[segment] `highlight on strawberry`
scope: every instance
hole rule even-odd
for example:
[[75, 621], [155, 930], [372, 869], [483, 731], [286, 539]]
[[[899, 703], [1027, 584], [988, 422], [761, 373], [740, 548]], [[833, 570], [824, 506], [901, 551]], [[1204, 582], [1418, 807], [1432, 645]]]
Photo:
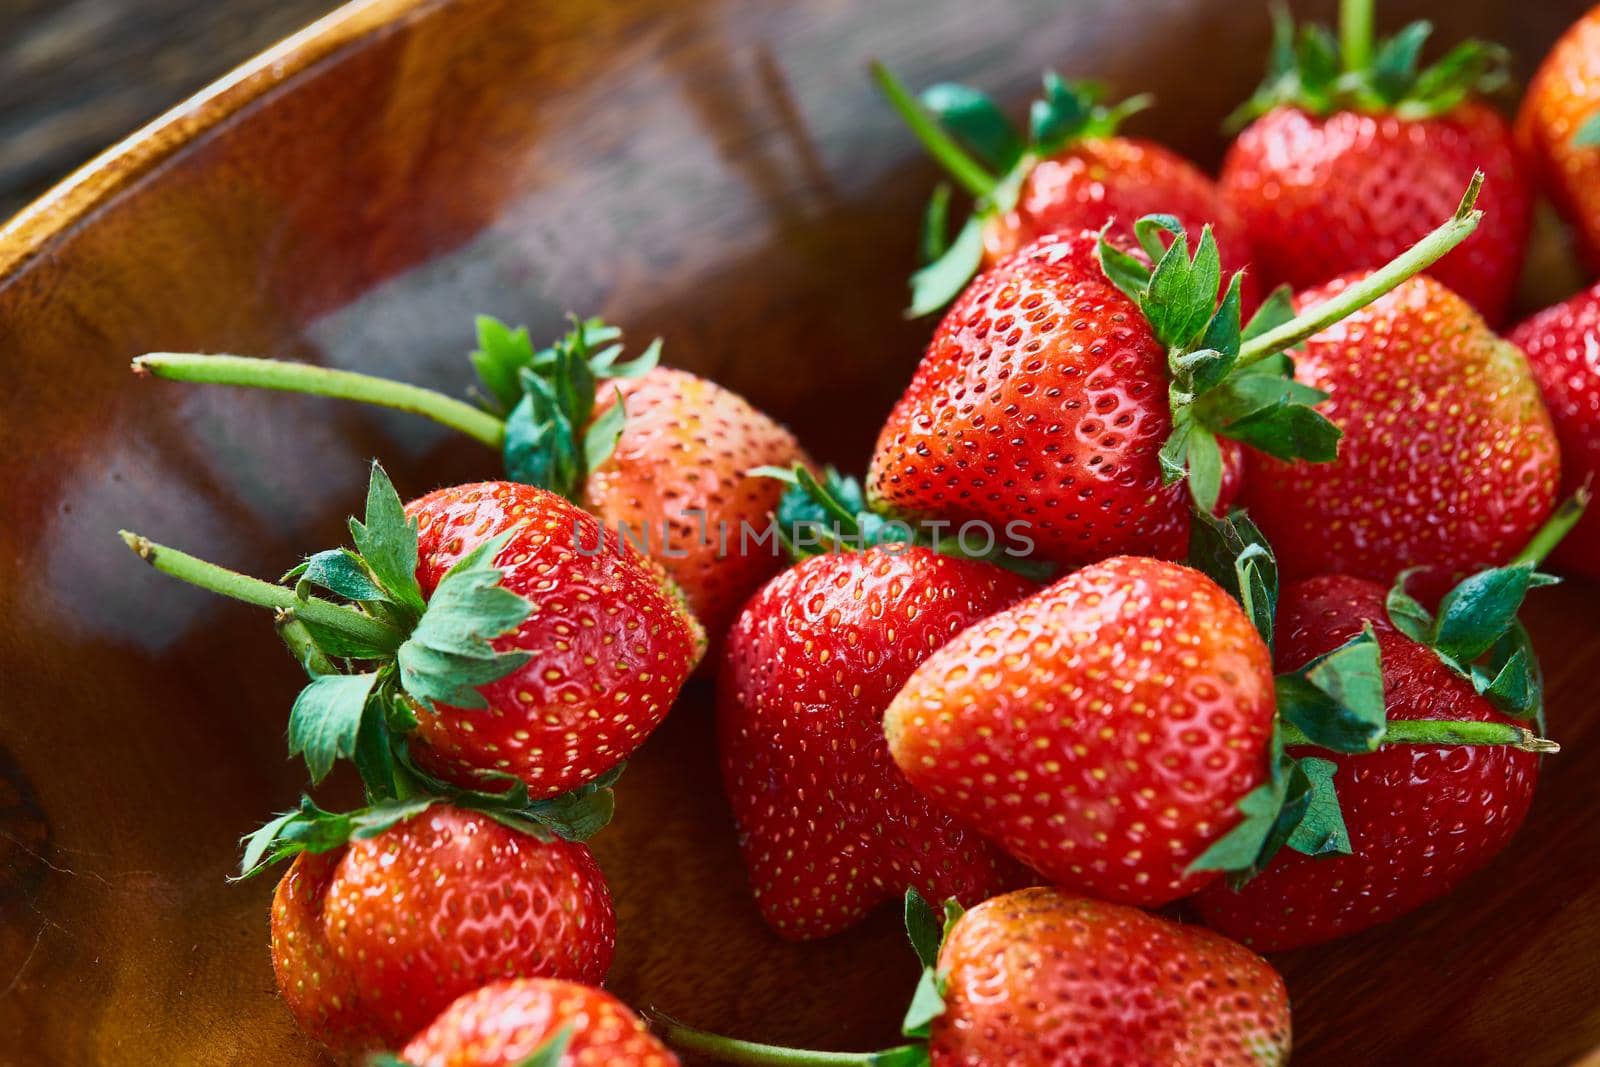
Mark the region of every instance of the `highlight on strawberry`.
[[279, 991], [302, 1030], [340, 1056], [401, 1045], [455, 1000], [490, 981], [506, 978], [552, 978], [593, 984], [602, 980], [613, 958], [616, 924], [608, 886], [587, 847], [508, 821], [494, 809], [478, 810], [422, 797], [387, 803], [346, 816], [305, 809], [281, 817], [251, 839], [245, 858], [247, 876], [279, 858], [295, 857], [274, 893], [271, 916], [272, 959]]
[[277, 583], [248, 578], [125, 531], [127, 544], [158, 571], [213, 592], [272, 610], [311, 681], [296, 700], [289, 719], [290, 752], [304, 757], [314, 784], [323, 780], [337, 759], [353, 759], [372, 797], [397, 799], [417, 790], [441, 794], [513, 783], [512, 793], [537, 801], [563, 794], [615, 769], [658, 725], [703, 653], [704, 636], [669, 579], [630, 547], [616, 554], [580, 552], [599, 535], [596, 519], [553, 493], [519, 483], [485, 483], [440, 489], [404, 506], [382, 467], [373, 465], [364, 521], [350, 520], [353, 547], [317, 552]]
[[1282, 977], [1260, 956], [1202, 927], [1178, 924], [1131, 908], [1067, 895], [1052, 888], [1030, 888], [995, 897], [966, 912], [946, 901], [941, 917], [913, 890], [906, 893], [906, 927], [924, 970], [902, 1024], [908, 1043], [872, 1053], [802, 1051], [714, 1035], [658, 1015], [654, 1023], [670, 1045], [717, 1062], [748, 1065], [806, 1064], [815, 1067], [954, 1067], [965, 1064], [1010, 1064], [1016, 1067], [1058, 1067], [1062, 1064], [1161, 1064], [1170, 1067], [1260, 1067], [1288, 1062], [1291, 1025], [1288, 996]]
[[[1031, 106], [1027, 135], [1016, 128], [992, 99], [968, 86], [941, 82], [915, 96], [887, 67], [874, 63], [872, 73], [887, 100], [953, 181], [974, 200], [973, 213], [950, 239], [950, 185], [939, 185], [927, 209], [922, 240], [923, 267], [912, 276], [910, 315], [927, 315], [951, 302], [979, 269], [992, 266], [1040, 237], [1099, 229], [1114, 220], [1126, 231], [1131, 221], [1154, 212], [1169, 212], [1188, 227], [1214, 226], [1225, 266], [1233, 272], [1250, 261], [1242, 226], [1220, 199], [1213, 181], [1190, 162], [1158, 143], [1117, 134], [1123, 120], [1152, 103], [1144, 94], [1109, 107], [1103, 105], [1104, 88], [1092, 82], [1068, 82], [1052, 71], [1044, 75], [1044, 95]], [[1245, 290], [1245, 308], [1256, 305], [1253, 286]]]
[[1447, 221], [1390, 263], [1294, 313], [1288, 294], [1274, 294], [1246, 324], [1242, 320], [1239, 274], [1223, 284], [1218, 246], [1208, 227], [1192, 250], [1183, 226], [1172, 216], [1147, 216], [1135, 225], [1137, 249], [1124, 249], [1106, 232], [1044, 238], [977, 278], [941, 322], [913, 379], [881, 430], [866, 480], [872, 506], [896, 518], [986, 522], [996, 528], [1014, 520], [1027, 521], [1040, 558], [1076, 566], [1121, 554], [1180, 559], [1188, 539], [1192, 499], [1208, 512], [1226, 508], [1238, 492], [1242, 446], [1288, 461], [1328, 462], [1336, 457], [1341, 431], [1315, 409], [1325, 393], [1297, 381], [1290, 350], [1392, 290], [1465, 239], [1479, 223], [1474, 204], [1482, 181], [1476, 177]]
[[614, 548], [627, 538], [664, 567], [683, 591], [715, 645], [745, 598], [782, 565], [777, 553], [737, 536], [744, 526], [762, 527], [782, 490], [746, 472], [755, 467], [809, 462], [790, 432], [732, 392], [689, 372], [660, 366], [659, 338], [635, 358], [624, 360], [620, 330], [597, 319], [573, 319], [572, 330], [549, 347], [536, 350], [526, 328], [511, 329], [486, 315], [477, 321], [478, 347], [470, 356], [478, 377], [477, 406], [428, 389], [363, 374], [305, 364], [237, 356], [152, 353], [133, 360], [134, 372], [166, 379], [297, 392], [391, 407], [428, 417], [500, 452], [506, 479], [556, 492], [600, 518], [604, 544]]
[[1374, 41], [1372, 0], [1341, 0], [1339, 36], [1316, 24], [1296, 29], [1285, 7], [1274, 7], [1274, 40], [1266, 81], [1229, 121], [1230, 128], [1244, 127], [1227, 154], [1219, 182], [1222, 199], [1244, 224], [1254, 261], [1267, 283], [1304, 288], [1350, 272], [1377, 267], [1423, 236], [1450, 207], [1455, 193], [1476, 172], [1484, 173], [1484, 222], [1470, 240], [1429, 268], [1429, 274], [1465, 299], [1494, 326], [1505, 321], [1527, 251], [1534, 193], [1507, 121], [1482, 98], [1507, 85], [1508, 55], [1500, 46], [1469, 40], [1456, 45], [1430, 67], [1419, 69], [1419, 57], [1432, 29], [1428, 21], [1413, 22], [1388, 39]]

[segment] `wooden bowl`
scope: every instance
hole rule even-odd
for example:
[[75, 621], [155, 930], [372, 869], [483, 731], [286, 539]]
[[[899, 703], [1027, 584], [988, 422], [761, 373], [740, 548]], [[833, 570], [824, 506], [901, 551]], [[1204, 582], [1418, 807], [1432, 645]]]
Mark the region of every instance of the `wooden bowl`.
[[[664, 335], [670, 360], [716, 378], [793, 425], [816, 456], [857, 469], [932, 327], [900, 317], [918, 214], [934, 173], [866, 80], [866, 60], [881, 56], [917, 85], [944, 77], [978, 82], [1020, 107], [1044, 66], [1105, 78], [1123, 92], [1154, 89], [1166, 103], [1133, 125], [1211, 163], [1219, 154], [1218, 119], [1255, 84], [1267, 38], [1265, 11], [1225, 0], [972, 3], [968, 0], [814, 0], [778, 5], [671, 0], [363, 0], [337, 12], [102, 156], [0, 231], [0, 501], [0, 1061], [21, 1064], [309, 1063], [318, 1059], [275, 996], [265, 940], [271, 878], [231, 886], [238, 837], [297, 798], [304, 773], [284, 756], [284, 720], [298, 678], [260, 614], [174, 585], [135, 562], [113, 534], [125, 525], [259, 574], [277, 574], [307, 550], [340, 542], [372, 455], [384, 456], [404, 493], [494, 474], [494, 458], [409, 417], [306, 399], [135, 381], [126, 361], [146, 349], [219, 350], [308, 359], [463, 390], [473, 314], [487, 311], [551, 334], [568, 309], [602, 313], [640, 337]], [[1600, 642], [1594, 588], [1575, 583], [1539, 595], [1532, 617], [1551, 682], [1551, 729], [1567, 750], [1548, 762], [1529, 824], [1505, 855], [1444, 902], [1362, 937], [1278, 958], [1293, 992], [1299, 1063], [1563, 1063], [1600, 1042], [1600, 822], [1591, 798], [1600, 770]], [[890, 908], [851, 934], [818, 944], [785, 945], [761, 925], [744, 882], [715, 768], [704, 689], [693, 689], [623, 778], [618, 822], [595, 843], [618, 899], [622, 937], [611, 986], [627, 1000], [749, 1038], [866, 1050], [890, 1041], [915, 975]], [[1435, 8], [1443, 40], [1474, 33], [1512, 43], [1525, 73], [1586, 1], [1385, 3], [1388, 23]]]

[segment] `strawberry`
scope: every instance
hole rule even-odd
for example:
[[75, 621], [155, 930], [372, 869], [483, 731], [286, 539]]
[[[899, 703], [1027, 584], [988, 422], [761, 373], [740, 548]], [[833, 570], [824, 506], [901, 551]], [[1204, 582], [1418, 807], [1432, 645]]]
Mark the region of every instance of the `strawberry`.
[[1541, 187], [1574, 229], [1580, 254], [1591, 273], [1600, 272], [1600, 7], [1579, 18], [1555, 44], [1528, 85], [1515, 124], [1515, 137]]
[[[975, 280], [939, 325], [917, 372], [880, 433], [867, 478], [874, 505], [904, 519], [986, 523], [995, 530], [1022, 522], [1043, 559], [1078, 565], [1121, 553], [1179, 558], [1190, 530], [1190, 495], [1207, 513], [1225, 505], [1237, 485], [1237, 441], [1285, 458], [1333, 460], [1339, 431], [1311, 408], [1323, 395], [1293, 381], [1293, 364], [1282, 351], [1386, 291], [1461, 240], [1475, 225], [1473, 185], [1452, 220], [1366, 282], [1292, 318], [1286, 295], [1275, 296], [1242, 328], [1239, 275], [1223, 290], [1218, 248], [1208, 228], [1191, 258], [1188, 239], [1174, 218], [1150, 215], [1134, 227], [1142, 253], [1157, 265], [1152, 269], [1105, 237], [1086, 232], [1041, 239]], [[1174, 483], [1187, 476], [1189, 494]]]
[[[512, 782], [516, 803], [542, 801], [602, 778], [638, 747], [664, 716], [702, 653], [702, 633], [667, 579], [629, 547], [614, 553], [592, 551], [600, 535], [597, 520], [557, 495], [522, 483], [494, 482], [440, 489], [403, 507], [388, 477], [375, 463], [364, 522], [350, 522], [355, 548], [320, 552], [290, 573], [293, 589], [245, 578], [129, 533], [123, 537], [156, 569], [205, 588], [277, 610], [305, 634], [297, 654], [313, 677], [290, 711], [290, 752], [304, 755], [315, 783], [342, 757], [354, 758], [373, 797], [401, 797], [423, 787], [438, 793]], [[352, 602], [344, 606], [309, 594], [315, 586]]]
[[[1600, 286], [1595, 286], [1528, 319], [1509, 334], [1509, 340], [1524, 351], [1552, 418], [1562, 457], [1564, 492], [1571, 493], [1600, 473]], [[1600, 578], [1600, 517], [1588, 516], [1558, 548], [1552, 559], [1566, 568]]]
[[1234, 825], [1237, 804], [1266, 778], [1274, 712], [1274, 686], [1269, 652], [1252, 621], [1221, 587], [1197, 571], [1172, 563], [1120, 556], [1076, 571], [1043, 591], [963, 631], [918, 667], [883, 715], [889, 750], [908, 780], [942, 807], [981, 828], [1058, 885], [1118, 902], [1157, 906], [1193, 892], [1217, 875], [1190, 866]]
[[[1493, 334], [1466, 302], [1432, 279], [1419, 276], [1308, 341], [1296, 357], [1296, 380], [1329, 395], [1321, 410], [1344, 432], [1335, 460], [1320, 464], [1289, 462], [1253, 451], [1248, 454], [1245, 500], [1252, 517], [1278, 548], [1285, 576], [1295, 578], [1335, 572], [1387, 583], [1407, 567], [1430, 565], [1452, 574], [1507, 561], [1551, 513], [1559, 478], [1559, 454], [1554, 431], [1523, 353]], [[1307, 305], [1333, 298], [1359, 281], [1354, 275], [1301, 295]]]
[[597, 320], [575, 321], [572, 331], [549, 348], [536, 352], [525, 328], [513, 331], [487, 316], [478, 321], [478, 348], [471, 357], [480, 379], [484, 410], [425, 389], [350, 372], [244, 357], [153, 353], [134, 360], [135, 372], [169, 379], [252, 386], [361, 400], [426, 415], [501, 452], [507, 478], [557, 492], [599, 517], [604, 538], [594, 543], [618, 552], [626, 539], [659, 563], [676, 582], [713, 639], [718, 639], [745, 598], [782, 565], [778, 552], [740, 534], [743, 528], [761, 529], [783, 490], [770, 481], [745, 474], [753, 467], [808, 462], [791, 434], [734, 393], [688, 372], [659, 367], [659, 340], [636, 359], [621, 362], [620, 331]]
[[272, 906], [272, 953], [278, 984], [287, 1005], [305, 1031], [340, 1055], [403, 1042], [456, 999], [489, 981], [512, 977], [598, 982], [608, 969], [614, 949], [615, 921], [609, 891], [591, 854], [584, 845], [515, 830], [492, 816], [423, 798], [337, 816], [309, 807], [277, 819], [254, 838], [245, 861], [249, 874], [265, 862], [295, 854], [294, 864], [279, 884]]
[[1031, 583], [995, 565], [941, 554], [920, 546], [896, 546], [812, 556], [773, 579], [752, 598], [730, 632], [719, 687], [719, 745], [723, 775], [755, 897], [767, 922], [782, 936], [796, 939], [828, 936], [852, 925], [878, 904], [901, 896], [909, 884], [934, 897], [975, 903], [1021, 879], [1011, 860], [972, 829], [937, 810], [909, 785], [889, 757], [881, 726], [883, 711], [914, 669], [955, 633], [1024, 595]]
[[1494, 325], [1504, 321], [1516, 288], [1531, 229], [1532, 189], [1513, 145], [1509, 124], [1478, 96], [1505, 83], [1504, 49], [1474, 41], [1464, 42], [1429, 69], [1418, 72], [1417, 59], [1431, 27], [1418, 21], [1373, 48], [1371, 0], [1344, 0], [1340, 41], [1319, 26], [1305, 27], [1297, 37], [1286, 13], [1278, 12], [1272, 62], [1266, 83], [1235, 116], [1235, 123], [1251, 120], [1227, 153], [1220, 180], [1221, 197], [1243, 220], [1256, 265], [1270, 282], [1304, 288], [1350, 272], [1379, 266], [1425, 233], [1451, 208], [1461, 187], [1477, 170], [1487, 175], [1481, 200], [1486, 222], [1460, 248], [1431, 267], [1430, 274], [1462, 296]]
[[569, 1067], [677, 1067], [678, 1060], [621, 1001], [600, 989], [567, 981], [538, 978], [497, 981], [459, 998], [407, 1044], [396, 1063], [412, 1067]]
[[[1114, 221], [1123, 239], [1133, 238], [1132, 221], [1152, 213], [1169, 212], [1190, 229], [1213, 225], [1223, 264], [1231, 273], [1250, 261], [1241, 223], [1220, 198], [1213, 181], [1187, 160], [1157, 143], [1116, 134], [1121, 121], [1150, 104], [1149, 96], [1134, 97], [1110, 108], [1101, 105], [1102, 87], [1091, 83], [1070, 83], [1051, 71], [1044, 76], [1044, 97], [1033, 104], [1028, 137], [1023, 136], [989, 97], [967, 86], [946, 83], [933, 86], [916, 97], [881, 63], [872, 70], [886, 97], [933, 156], [976, 201], [975, 211], [953, 242], [946, 243], [949, 186], [940, 186], [930, 205], [924, 239], [926, 266], [913, 277], [912, 313], [925, 315], [949, 303], [980, 267], [991, 267], [1040, 237], [1094, 230]], [[1258, 303], [1253, 284], [1246, 278], [1243, 296], [1246, 311]]]
[[1548, 581], [1527, 561], [1478, 574], [1460, 583], [1441, 603], [1436, 617], [1408, 594], [1403, 582], [1391, 592], [1373, 581], [1345, 576], [1317, 577], [1285, 587], [1279, 605], [1276, 658], [1280, 668], [1296, 667], [1326, 655], [1363, 631], [1376, 632], [1388, 723], [1381, 741], [1406, 740], [1367, 752], [1329, 755], [1322, 771], [1336, 782], [1341, 815], [1319, 848], [1288, 850], [1240, 888], [1216, 883], [1197, 898], [1202, 915], [1212, 926], [1263, 952], [1312, 944], [1359, 931], [1397, 917], [1445, 894], [1498, 853], [1516, 832], [1527, 812], [1540, 765], [1535, 753], [1556, 747], [1530, 735], [1520, 722], [1539, 713], [1538, 669], [1525, 633], [1514, 619], [1526, 590]]
[[906, 1019], [905, 1031], [914, 1043], [872, 1054], [793, 1051], [715, 1036], [668, 1021], [662, 1024], [670, 1044], [716, 1059], [745, 1064], [873, 1064], [944, 1067], [1101, 1067], [1259, 1067], [1288, 1062], [1291, 1023], [1285, 982], [1265, 960], [1239, 945], [1200, 927], [1178, 924], [1131, 908], [1072, 896], [1050, 888], [1028, 888], [992, 899], [963, 914], [947, 903], [943, 944], [931, 909], [912, 893], [907, 902], [908, 929], [926, 968]]

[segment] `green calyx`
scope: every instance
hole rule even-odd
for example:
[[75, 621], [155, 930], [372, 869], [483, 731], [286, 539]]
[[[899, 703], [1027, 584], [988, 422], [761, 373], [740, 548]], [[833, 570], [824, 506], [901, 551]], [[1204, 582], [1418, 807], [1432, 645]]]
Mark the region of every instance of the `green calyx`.
[[[155, 569], [202, 588], [274, 610], [281, 638], [311, 678], [291, 708], [288, 729], [289, 754], [303, 757], [313, 784], [321, 782], [340, 758], [355, 762], [371, 802], [408, 801], [422, 794], [484, 805], [483, 794], [456, 789], [418, 770], [409, 758], [405, 739], [417, 725], [417, 710], [445, 705], [470, 710], [488, 707], [478, 687], [503, 677], [528, 662], [528, 652], [497, 652], [490, 642], [522, 625], [534, 609], [527, 600], [504, 587], [494, 560], [515, 532], [510, 530], [477, 546], [456, 562], [426, 600], [416, 579], [419, 551], [417, 530], [384, 470], [374, 463], [363, 520], [350, 520], [353, 546], [312, 555], [277, 584], [248, 578], [129, 533], [123, 537]], [[580, 834], [601, 814], [593, 805], [609, 805], [609, 795], [569, 813], [563, 808], [575, 795], [529, 804], [524, 787], [502, 774], [484, 773], [484, 784], [497, 789], [494, 811], [529, 812], [523, 821], [548, 825], [563, 834]], [[312, 594], [315, 588], [337, 599]]]
[[1373, 41], [1372, 0], [1342, 0], [1338, 37], [1321, 25], [1310, 24], [1297, 28], [1286, 8], [1279, 4], [1272, 8], [1274, 31], [1267, 76], [1254, 95], [1229, 117], [1225, 127], [1232, 132], [1275, 107], [1292, 106], [1322, 117], [1342, 110], [1396, 114], [1405, 119], [1418, 119], [1446, 113], [1471, 96], [1495, 93], [1509, 83], [1509, 52], [1501, 46], [1474, 40], [1462, 42], [1429, 67], [1421, 67], [1418, 60], [1433, 26], [1423, 19], [1411, 23], [1389, 38]]
[[921, 248], [924, 265], [911, 277], [912, 301], [907, 315], [916, 317], [934, 312], [951, 301], [978, 270], [983, 254], [982, 225], [987, 218], [1014, 209], [1023, 181], [1036, 164], [1080, 140], [1113, 136], [1126, 117], [1149, 106], [1152, 98], [1140, 95], [1109, 107], [1102, 104], [1106, 89], [1093, 82], [1068, 82], [1052, 71], [1044, 74], [1044, 95], [1032, 103], [1027, 134], [1018, 129], [990, 97], [962, 84], [940, 83], [916, 95], [880, 62], [872, 64], [872, 74], [888, 101], [933, 157], [974, 200], [974, 210], [952, 240], [949, 234], [949, 185], [938, 186], [925, 214]]
[[552, 346], [535, 352], [525, 328], [512, 331], [491, 317], [478, 318], [478, 348], [471, 356], [491, 408], [505, 413], [505, 428], [502, 449], [507, 477], [544, 488], [576, 501], [589, 473], [611, 456], [621, 435], [626, 416], [622, 393], [615, 390], [615, 402], [596, 417], [598, 383], [639, 377], [658, 366], [661, 344], [658, 338], [636, 359], [619, 362], [621, 331], [596, 319], [572, 320], [573, 328]]
[[928, 1039], [933, 1021], [945, 1013], [946, 979], [937, 969], [939, 951], [964, 909], [953, 899], [946, 901], [938, 913], [914, 888], [907, 888], [904, 909], [906, 933], [924, 968], [901, 1028], [910, 1042], [887, 1049], [863, 1053], [802, 1050], [729, 1038], [695, 1029], [659, 1013], [651, 1015], [652, 1025], [669, 1045], [718, 1062], [756, 1067], [929, 1067]]
[[[1287, 747], [1313, 747], [1344, 754], [1367, 754], [1386, 744], [1457, 745], [1502, 745], [1535, 752], [1554, 752], [1559, 747], [1526, 729], [1501, 723], [1442, 720], [1390, 720], [1387, 715], [1380, 646], [1370, 623], [1362, 632], [1326, 654], [1275, 679], [1277, 714], [1268, 750], [1268, 778], [1239, 801], [1240, 822], [1191, 864], [1191, 870], [1223, 870], [1236, 887], [1258, 874], [1284, 846], [1311, 856], [1352, 852], [1335, 785], [1336, 763], [1318, 756], [1291, 756]], [[1242, 510], [1222, 519], [1197, 510], [1192, 526], [1189, 562], [1236, 598], [1271, 649], [1278, 596], [1278, 570], [1271, 547]], [[1516, 572], [1464, 592], [1461, 605], [1473, 604], [1474, 616], [1502, 617], [1509, 607], [1512, 620], [1530, 581], [1532, 563], [1519, 563], [1499, 571]], [[1470, 637], [1459, 626], [1453, 647], [1480, 655], [1497, 646], [1503, 635], [1475, 631]], [[1408, 597], [1403, 609], [1413, 622], [1420, 607]], [[1396, 615], [1393, 593], [1388, 613]]]
[[788, 486], [774, 512], [778, 537], [792, 561], [799, 562], [813, 556], [878, 547], [901, 550], [916, 546], [959, 558], [988, 562], [1041, 582], [1055, 571], [1054, 565], [1008, 553], [997, 543], [980, 552], [968, 551], [958, 533], [943, 532], [953, 524], [946, 522], [919, 524], [879, 513], [869, 506], [860, 482], [827, 467], [820, 480], [802, 463], [791, 468], [759, 467], [746, 472], [751, 476], [774, 478]]
[[1483, 180], [1480, 173], [1471, 181], [1455, 214], [1405, 252], [1323, 302], [1296, 314], [1287, 288], [1274, 291], [1246, 324], [1241, 322], [1241, 274], [1234, 274], [1223, 289], [1219, 250], [1207, 225], [1192, 255], [1186, 230], [1173, 215], [1146, 215], [1133, 226], [1143, 258], [1115, 245], [1108, 224], [1097, 245], [1102, 269], [1107, 279], [1137, 304], [1159, 343], [1167, 347], [1172, 430], [1158, 457], [1167, 485], [1186, 478], [1195, 504], [1204, 512], [1214, 512], [1219, 501], [1224, 467], [1218, 438], [1226, 437], [1286, 461], [1328, 462], [1335, 458], [1341, 431], [1314, 408], [1327, 394], [1295, 381], [1293, 362], [1286, 351], [1375, 300], [1436, 261], [1472, 233], [1482, 215], [1473, 208]]
[[513, 330], [489, 316], [477, 319], [478, 348], [470, 356], [478, 375], [481, 408], [425, 388], [362, 374], [292, 362], [225, 355], [150, 353], [132, 361], [135, 373], [172, 380], [268, 389], [357, 401], [420, 414], [502, 452], [506, 477], [576, 499], [589, 472], [610, 457], [621, 434], [626, 415], [620, 391], [613, 404], [596, 418], [599, 383], [639, 377], [658, 365], [661, 345], [657, 339], [636, 359], [621, 361], [620, 331], [597, 319], [572, 320], [573, 329], [549, 348], [535, 350], [525, 327]]

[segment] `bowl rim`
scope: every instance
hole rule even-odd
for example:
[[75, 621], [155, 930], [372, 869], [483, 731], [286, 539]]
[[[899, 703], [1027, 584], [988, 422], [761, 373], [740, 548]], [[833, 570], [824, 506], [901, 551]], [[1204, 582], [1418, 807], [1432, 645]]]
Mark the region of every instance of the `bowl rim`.
[[453, 2], [449, 0], [349, 0], [327, 14], [247, 60], [91, 158], [0, 225], [0, 291], [17, 278], [34, 261], [128, 191], [195, 144], [205, 140], [278, 89], [304, 77], [370, 42]]

